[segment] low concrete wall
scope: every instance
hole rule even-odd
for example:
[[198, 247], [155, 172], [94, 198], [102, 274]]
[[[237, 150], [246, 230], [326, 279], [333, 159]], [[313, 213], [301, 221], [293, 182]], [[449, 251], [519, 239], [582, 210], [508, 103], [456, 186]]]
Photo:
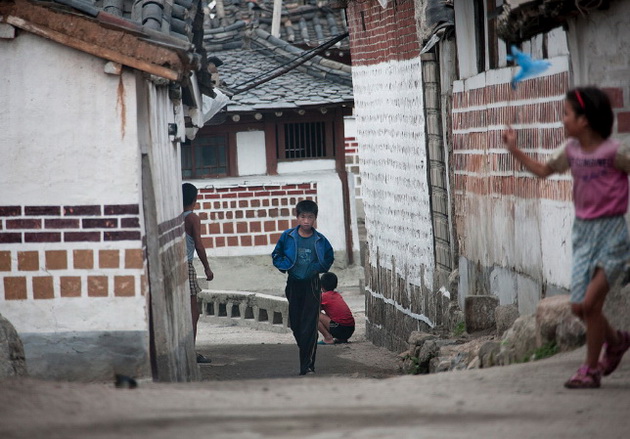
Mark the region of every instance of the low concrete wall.
[[228, 319], [238, 325], [252, 327], [268, 331], [281, 332], [290, 332], [288, 314], [288, 302], [286, 298], [263, 294], [259, 294], [251, 292], [233, 291], [203, 290], [198, 296], [201, 306], [202, 315], [224, 320]]

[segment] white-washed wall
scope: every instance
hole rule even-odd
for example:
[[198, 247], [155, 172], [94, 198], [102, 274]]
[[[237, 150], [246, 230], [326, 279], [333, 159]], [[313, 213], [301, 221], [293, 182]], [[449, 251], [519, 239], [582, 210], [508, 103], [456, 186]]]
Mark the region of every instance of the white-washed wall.
[[[13, 323], [24, 342], [29, 372], [35, 376], [80, 379], [96, 379], [110, 375], [115, 367], [140, 377], [148, 372], [148, 324], [144, 283], [145, 271], [142, 243], [143, 232], [140, 204], [140, 152], [137, 139], [136, 102], [136, 77], [131, 72], [116, 76], [104, 74], [105, 61], [26, 33], [20, 33], [17, 38], [2, 42], [0, 57], [11, 62], [0, 62], [0, 148], [3, 158], [0, 162], [0, 310]], [[127, 352], [137, 348], [137, 357], [123, 365], [121, 347]], [[98, 348], [99, 335], [105, 332], [112, 335], [110, 343]], [[54, 360], [60, 353], [69, 354], [66, 360]]]
[[356, 116], [357, 137], [361, 147], [359, 152], [362, 182], [362, 195], [365, 212], [370, 264], [376, 267], [378, 258], [381, 267], [393, 270], [392, 260], [395, 260], [395, 273], [410, 284], [432, 288], [434, 256], [427, 171], [421, 64], [419, 58], [401, 61], [392, 61], [375, 65], [353, 67], [353, 76]]

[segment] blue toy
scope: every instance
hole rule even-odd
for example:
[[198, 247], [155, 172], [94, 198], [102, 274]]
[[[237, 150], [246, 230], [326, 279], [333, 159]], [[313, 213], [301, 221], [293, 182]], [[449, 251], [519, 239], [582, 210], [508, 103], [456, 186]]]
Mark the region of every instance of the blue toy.
[[543, 72], [551, 66], [550, 62], [542, 60], [534, 60], [528, 55], [522, 52], [513, 44], [511, 47], [512, 54], [507, 56], [507, 60], [514, 60], [521, 68], [516, 75], [512, 78], [511, 85], [513, 89], [516, 89], [517, 83], [531, 77], [533, 77]]

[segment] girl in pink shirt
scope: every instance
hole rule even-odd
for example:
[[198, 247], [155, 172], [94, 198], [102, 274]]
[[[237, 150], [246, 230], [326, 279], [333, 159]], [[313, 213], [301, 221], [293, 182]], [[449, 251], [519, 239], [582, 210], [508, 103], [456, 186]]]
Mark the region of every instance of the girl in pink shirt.
[[568, 140], [556, 151], [547, 163], [539, 162], [526, 155], [517, 146], [515, 131], [510, 127], [503, 135], [503, 140], [509, 152], [531, 172], [541, 178], [570, 169], [573, 177], [573, 198], [576, 216], [572, 230], [573, 262], [571, 288], [571, 309], [586, 325], [587, 350], [586, 361], [564, 385], [568, 388], [593, 388], [600, 387], [601, 376], [610, 374], [616, 369], [623, 355], [630, 347], [630, 333], [612, 329], [602, 311], [605, 299], [610, 287], [622, 272], [630, 250], [630, 241], [624, 216], [628, 207], [628, 174], [630, 170], [630, 149], [618, 141], [610, 139], [614, 117], [609, 99], [603, 91], [594, 87], [579, 87], [567, 92], [564, 108], [563, 123]]

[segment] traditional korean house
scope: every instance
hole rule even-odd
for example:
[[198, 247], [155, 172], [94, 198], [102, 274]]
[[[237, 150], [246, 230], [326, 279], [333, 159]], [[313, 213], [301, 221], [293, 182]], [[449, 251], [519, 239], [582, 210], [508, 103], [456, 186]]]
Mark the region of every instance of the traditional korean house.
[[115, 374], [166, 381], [184, 381], [198, 378], [191, 324], [181, 200], [180, 145], [203, 124], [202, 93], [213, 97], [210, 77], [203, 68], [206, 61], [201, 44], [203, 13], [200, 0], [148, 1], [13, 0], [0, 2], [0, 152], [0, 313], [14, 324], [24, 345], [28, 370], [32, 377], [67, 380], [112, 380]]
[[351, 264], [359, 253], [354, 198], [356, 177], [347, 173], [345, 159], [346, 149], [354, 148], [350, 122], [343, 122], [353, 111], [352, 84], [345, 25], [339, 12], [312, 4], [300, 5], [284, 3], [281, 32], [277, 38], [270, 34], [272, 2], [235, 2], [222, 1], [208, 15], [204, 41], [215, 86], [230, 98], [224, 109], [213, 117], [182, 150], [182, 176], [199, 187], [203, 239], [209, 254], [219, 256], [263, 255], [267, 259], [281, 233], [295, 222], [294, 206], [300, 199], [313, 199], [319, 204], [320, 211], [317, 226], [330, 240], [335, 250], [338, 263]]

